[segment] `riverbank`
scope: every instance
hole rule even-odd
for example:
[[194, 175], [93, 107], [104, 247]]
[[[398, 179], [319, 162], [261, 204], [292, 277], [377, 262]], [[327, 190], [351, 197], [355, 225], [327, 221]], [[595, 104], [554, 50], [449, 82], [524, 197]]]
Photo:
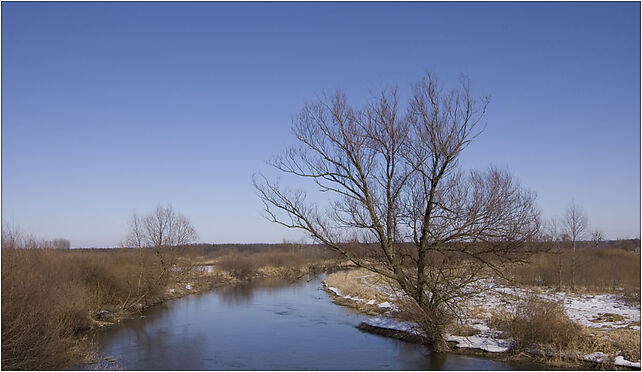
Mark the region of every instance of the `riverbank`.
[[2, 369], [57, 370], [81, 363], [91, 363], [95, 358], [94, 331], [116, 324], [127, 318], [144, 317], [147, 310], [163, 302], [225, 285], [232, 285], [262, 277], [273, 277], [293, 280], [306, 274], [331, 267], [339, 262], [319, 255], [299, 255], [279, 247], [265, 251], [236, 254], [245, 257], [261, 256], [259, 264], [243, 276], [219, 266], [220, 255], [199, 256], [169, 249], [158, 252], [152, 249], [95, 249], [80, 250], [18, 249], [2, 248]]
[[[569, 368], [594, 368], [623, 367], [640, 368], [640, 309], [634, 305], [628, 305], [616, 296], [607, 294], [573, 294], [544, 290], [503, 286], [488, 278], [486, 284], [488, 290], [469, 299], [466, 307], [468, 311], [457, 324], [452, 324], [447, 330], [446, 339], [455, 352], [480, 355], [502, 360], [528, 359], [546, 363], [554, 367]], [[365, 314], [376, 315], [360, 325], [361, 329], [398, 338], [405, 338], [423, 342], [421, 329], [403, 310], [404, 297], [394, 285], [386, 279], [363, 269], [356, 269], [330, 275], [324, 282], [324, 288], [337, 304], [352, 307]], [[562, 317], [569, 319], [565, 326], [571, 326], [578, 336], [567, 349], [556, 350], [549, 345], [524, 345], [509, 332], [515, 326], [516, 310], [531, 298], [538, 298], [545, 303], [560, 304], [563, 308]], [[539, 324], [544, 328], [552, 324]], [[532, 329], [528, 332], [536, 333], [538, 329]], [[515, 328], [512, 333], [518, 334]]]
[[[450, 354], [434, 355], [423, 345], [375, 335], [360, 330], [355, 327], [366, 318], [356, 311], [335, 305], [323, 290], [321, 282], [327, 275], [323, 273], [291, 282], [273, 279], [257, 280], [184, 297], [150, 309], [145, 313], [145, 317], [125, 321], [116, 326], [103, 329], [98, 340], [100, 354], [116, 362], [106, 366], [110, 369], [139, 370], [496, 370], [517, 369], [538, 370], [542, 367], [534, 362], [524, 367], [513, 363], [500, 363], [487, 358]], [[95, 370], [101, 366], [83, 366], [79, 369]]]
[[[343, 269], [350, 266], [344, 260], [326, 259], [309, 261], [296, 260], [297, 264], [289, 266], [276, 264], [274, 261], [254, 266], [251, 270], [238, 271], [235, 265], [229, 265], [229, 256], [224, 256], [220, 259], [194, 263], [188, 268], [189, 276], [183, 276], [182, 280], [167, 286], [165, 293], [162, 299], [141, 307], [138, 312], [122, 312], [112, 313], [106, 312], [102, 320], [96, 322], [97, 328], [111, 327], [125, 320], [137, 317], [144, 318], [147, 310], [152, 310], [157, 306], [167, 301], [176, 300], [189, 295], [207, 292], [217, 288], [233, 288], [237, 286], [250, 284], [255, 281], [276, 280], [280, 282], [296, 282], [307, 276], [312, 276], [325, 272]], [[103, 356], [93, 353], [91, 358], [85, 358], [82, 364], [94, 364], [103, 360]], [[257, 253], [244, 256], [243, 260], [263, 261], [265, 253]], [[106, 358], [106, 368], [111, 368], [110, 364], [117, 360]], [[287, 261], [292, 264], [292, 259]]]

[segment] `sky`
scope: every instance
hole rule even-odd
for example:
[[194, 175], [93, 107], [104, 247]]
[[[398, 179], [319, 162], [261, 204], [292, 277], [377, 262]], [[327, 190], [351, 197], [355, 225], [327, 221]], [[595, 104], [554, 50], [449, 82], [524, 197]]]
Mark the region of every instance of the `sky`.
[[142, 214], [166, 203], [190, 218], [203, 243], [277, 242], [300, 239], [304, 234], [268, 222], [251, 182], [253, 172], [271, 173], [266, 161], [294, 141], [290, 131], [292, 120], [305, 102], [340, 88], [355, 102], [364, 101], [382, 87], [396, 85], [403, 95], [429, 71], [437, 75], [445, 86], [455, 86], [461, 73], [469, 76], [474, 92], [492, 96], [484, 122], [486, 128], [461, 157], [462, 168], [483, 169], [491, 165], [508, 169], [523, 185], [537, 193], [537, 204], [545, 218], [562, 215], [571, 199], [585, 211], [592, 229], [600, 229], [607, 239], [640, 237], [640, 3], [122, 3], [63, 3], [7, 2], [1, 3], [2, 123], [2, 221], [43, 239], [69, 238], [73, 247], [114, 247], [124, 239], [132, 211]]

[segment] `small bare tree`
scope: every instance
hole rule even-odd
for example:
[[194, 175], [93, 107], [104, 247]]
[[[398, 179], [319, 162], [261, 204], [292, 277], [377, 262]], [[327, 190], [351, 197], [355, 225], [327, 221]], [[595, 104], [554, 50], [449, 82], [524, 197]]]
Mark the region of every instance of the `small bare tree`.
[[[269, 219], [285, 226], [306, 231], [317, 241], [340, 253], [359, 266], [380, 274], [395, 281], [423, 312], [425, 330], [436, 350], [447, 349], [443, 336], [443, 328], [453, 314], [459, 313], [461, 300], [480, 288], [474, 285], [483, 273], [489, 268], [501, 274], [503, 265], [520, 259], [526, 243], [537, 235], [540, 215], [534, 206], [534, 194], [523, 189], [506, 171], [496, 170], [463, 172], [457, 168], [458, 157], [478, 132], [477, 127], [485, 112], [488, 100], [472, 98], [467, 78], [459, 88], [447, 91], [442, 89], [435, 78], [429, 76], [416, 84], [404, 114], [401, 110], [396, 89], [385, 90], [363, 108], [352, 107], [340, 91], [333, 97], [306, 104], [294, 121], [292, 130], [300, 144], [287, 149], [271, 163], [284, 173], [312, 180], [320, 191], [335, 196], [326, 212], [310, 202], [304, 191], [287, 189], [263, 176], [256, 176], [254, 182]], [[351, 248], [355, 241], [377, 249], [374, 254], [359, 255]]]
[[557, 289], [561, 291], [562, 285], [562, 281], [563, 265], [562, 267], [563, 258], [562, 243], [564, 239], [561, 227], [562, 223], [559, 217], [552, 217], [544, 224], [544, 239], [550, 246], [549, 252], [556, 255], [558, 259], [558, 280]]
[[22, 248], [25, 246], [24, 242], [25, 240], [22, 233], [18, 227], [12, 225], [6, 224], [2, 224], [2, 238], [1, 247], [9, 249]]
[[568, 205], [564, 219], [564, 228], [566, 233], [572, 242], [572, 251], [571, 274], [571, 290], [575, 290], [576, 253], [576, 243], [583, 238], [588, 227], [588, 219], [580, 207], [573, 200]]
[[598, 248], [599, 248], [601, 242], [604, 240], [602, 232], [599, 230], [595, 230], [591, 233], [591, 237], [595, 247]]
[[[146, 216], [140, 217], [134, 211], [128, 225], [128, 234], [123, 244], [124, 247], [141, 248], [139, 257], [141, 268], [138, 279], [137, 291], [129, 295], [122, 306], [124, 308], [130, 306], [145, 298], [153, 288], [142, 289], [141, 285], [144, 276], [155, 272], [154, 282], [161, 284], [169, 275], [176, 261], [178, 250], [198, 238], [197, 232], [187, 217], [175, 211], [169, 204], [165, 207], [159, 206]], [[142, 252], [143, 248], [152, 249], [158, 259], [158, 270], [151, 270], [144, 261]]]
[[195, 240], [198, 236], [194, 228], [188, 218], [181, 214], [174, 211], [170, 204], [165, 207], [159, 206], [153, 211], [145, 217], [140, 217], [134, 212], [129, 222], [129, 231], [125, 241], [125, 246], [139, 248], [145, 247], [154, 248], [159, 251], [164, 249], [183, 246]]

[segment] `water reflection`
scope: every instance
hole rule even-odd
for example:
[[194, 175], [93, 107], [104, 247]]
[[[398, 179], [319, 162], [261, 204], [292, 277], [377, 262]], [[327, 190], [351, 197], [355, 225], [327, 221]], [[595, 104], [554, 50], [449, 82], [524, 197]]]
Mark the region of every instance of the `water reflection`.
[[308, 282], [302, 281], [294, 283], [271, 281], [256, 282], [183, 298], [152, 309], [144, 319], [132, 319], [102, 333], [99, 340], [102, 352], [113, 359], [121, 358], [120, 367], [125, 369], [184, 370], [220, 369], [279, 370], [306, 369], [337, 370], [378, 370], [385, 369], [408, 370], [449, 369], [511, 369], [510, 365], [479, 358], [445, 354], [433, 354], [425, 347], [360, 331], [354, 327], [366, 318], [362, 315], [352, 313], [332, 303], [321, 287], [321, 276]]
[[[295, 281], [280, 279], [265, 278], [252, 281], [253, 282], [240, 283], [233, 286], [228, 286], [220, 287], [215, 290], [224, 304], [232, 306], [251, 305], [254, 294], [257, 290], [267, 294], [277, 293], [286, 287], [296, 290], [298, 288], [304, 288], [307, 282], [302, 280]], [[320, 276], [314, 276], [308, 280], [317, 280]]]

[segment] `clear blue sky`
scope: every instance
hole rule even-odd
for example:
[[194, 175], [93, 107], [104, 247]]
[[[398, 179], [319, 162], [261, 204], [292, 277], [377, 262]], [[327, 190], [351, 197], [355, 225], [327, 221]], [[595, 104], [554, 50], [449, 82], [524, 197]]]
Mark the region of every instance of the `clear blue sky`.
[[427, 71], [435, 72], [445, 84], [455, 83], [460, 73], [468, 74], [476, 91], [492, 95], [485, 132], [473, 143], [461, 161], [464, 167], [506, 166], [526, 186], [535, 191], [544, 216], [561, 215], [571, 198], [587, 212], [592, 227], [601, 229], [607, 238], [640, 237], [640, 3], [72, 3], [2, 3], [2, 219], [44, 239], [65, 237], [76, 247], [115, 247], [126, 233], [126, 222], [133, 210], [144, 213], [165, 202], [191, 218], [203, 242], [277, 242], [302, 236], [266, 221], [251, 183], [252, 172], [266, 169], [265, 161], [291, 141], [290, 121], [305, 101], [340, 88], [359, 101], [384, 85], [397, 84], [403, 92]]

